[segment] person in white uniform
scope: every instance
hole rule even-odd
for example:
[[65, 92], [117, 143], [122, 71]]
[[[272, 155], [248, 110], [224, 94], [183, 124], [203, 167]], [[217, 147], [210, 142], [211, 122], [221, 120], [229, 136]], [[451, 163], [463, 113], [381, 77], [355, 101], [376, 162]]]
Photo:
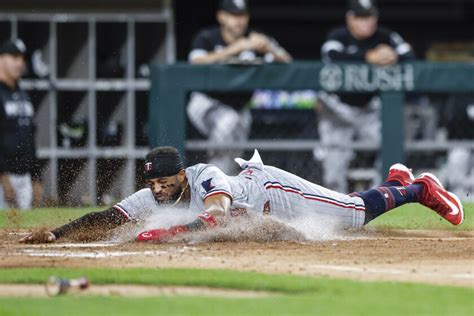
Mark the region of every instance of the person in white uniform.
[[196, 215], [196, 220], [167, 228], [153, 229], [141, 233], [137, 236], [136, 241], [164, 241], [178, 234], [203, 230], [220, 225], [224, 225], [226, 218], [249, 213], [264, 216], [271, 216], [283, 222], [310, 214], [314, 214], [331, 219], [342, 228], [361, 227], [389, 210], [410, 202], [418, 202], [432, 209], [454, 225], [459, 225], [463, 220], [463, 210], [461, 202], [455, 195], [445, 190], [434, 175], [426, 173], [415, 179], [409, 169], [400, 163], [391, 167], [387, 180], [380, 186], [361, 192], [357, 192], [347, 195], [330, 190], [275, 167], [264, 165], [257, 150], [249, 161], [238, 158], [235, 159], [243, 170], [238, 176], [228, 176], [215, 166], [207, 164], [199, 164], [184, 168], [179, 152], [173, 147], [157, 147], [147, 154], [144, 167], [145, 176], [149, 186], [131, 195], [107, 210], [88, 214], [51, 232], [32, 234], [22, 239], [21, 242], [49, 242], [81, 232], [104, 232], [133, 220], [144, 219], [160, 211], [163, 206], [189, 210]]

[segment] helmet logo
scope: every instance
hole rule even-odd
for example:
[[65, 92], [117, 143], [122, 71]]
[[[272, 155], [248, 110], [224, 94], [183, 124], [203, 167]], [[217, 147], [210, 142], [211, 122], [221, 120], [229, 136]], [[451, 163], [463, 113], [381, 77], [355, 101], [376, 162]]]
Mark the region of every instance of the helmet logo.
[[147, 162], [145, 165], [145, 171], [146, 171], [148, 172], [152, 170], [152, 162]]

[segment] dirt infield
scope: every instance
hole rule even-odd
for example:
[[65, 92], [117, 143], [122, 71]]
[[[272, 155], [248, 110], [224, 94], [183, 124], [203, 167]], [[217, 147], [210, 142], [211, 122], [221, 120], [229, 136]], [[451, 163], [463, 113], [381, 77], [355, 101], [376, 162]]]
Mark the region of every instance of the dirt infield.
[[37, 267], [96, 267], [199, 268], [234, 269], [239, 270], [314, 276], [326, 276], [364, 280], [379, 280], [404, 281], [474, 287], [474, 232], [424, 231], [363, 231], [339, 239], [305, 242], [282, 241], [268, 242], [237, 241], [233, 242], [148, 244], [125, 243], [91, 243], [87, 244], [69, 243], [58, 243], [46, 245], [24, 245], [16, 242], [25, 233], [1, 230], [0, 268]]

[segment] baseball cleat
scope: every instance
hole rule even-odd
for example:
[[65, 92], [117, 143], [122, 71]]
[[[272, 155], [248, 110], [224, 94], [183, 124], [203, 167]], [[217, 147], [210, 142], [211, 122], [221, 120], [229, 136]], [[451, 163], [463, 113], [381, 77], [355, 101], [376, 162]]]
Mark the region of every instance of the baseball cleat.
[[398, 164], [395, 164], [390, 167], [388, 176], [385, 182], [395, 181], [399, 182], [402, 186], [407, 186], [411, 184], [412, 184], [415, 179], [413, 175], [412, 170], [408, 168], [404, 165], [400, 163], [396, 163]]
[[444, 189], [439, 179], [431, 173], [423, 173], [416, 178], [413, 184], [422, 184], [423, 186], [419, 202], [423, 205], [433, 210], [453, 225], [459, 225], [463, 222], [464, 216], [463, 207], [458, 197], [454, 194]]

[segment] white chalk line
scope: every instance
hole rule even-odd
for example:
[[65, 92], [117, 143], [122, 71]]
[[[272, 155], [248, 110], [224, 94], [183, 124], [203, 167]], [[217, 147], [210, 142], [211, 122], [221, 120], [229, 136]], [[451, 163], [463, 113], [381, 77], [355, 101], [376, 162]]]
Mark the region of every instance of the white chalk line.
[[434, 273], [432, 272], [425, 272], [417, 270], [416, 272], [407, 270], [395, 269], [378, 268], [360, 267], [347, 266], [333, 265], [312, 265], [306, 266], [309, 268], [347, 272], [368, 273], [384, 274], [399, 275], [413, 275], [413, 274], [426, 276], [441, 277], [439, 276], [460, 279], [469, 279], [474, 280], [474, 275], [471, 273], [455, 273], [447, 274], [439, 272]]
[[35, 248], [95, 248], [108, 247], [122, 245], [119, 243], [51, 243], [53, 244], [48, 244], [28, 245], [28, 247]]
[[[53, 251], [47, 250], [43, 248], [31, 249], [24, 249], [17, 254], [26, 254], [31, 257], [50, 257], [73, 258], [91, 258], [95, 259], [115, 257], [121, 257], [141, 255], [150, 256], [160, 256], [183, 253], [191, 252], [196, 250], [196, 248], [184, 246], [184, 247], [178, 249], [158, 250], [134, 251], [73, 251], [75, 252], [67, 251]], [[102, 244], [97, 244], [96, 247], [101, 247]]]
[[474, 239], [474, 236], [470, 237], [441, 237], [425, 236], [427, 237], [419, 236], [412, 236], [409, 235], [405, 236], [346, 236], [338, 238], [331, 239], [313, 240], [308, 241], [337, 241], [366, 240], [375, 240], [373, 241], [380, 240], [416, 240], [437, 241], [441, 240], [444, 241], [448, 241], [469, 240]]
[[39, 252], [36, 250], [31, 249], [27, 249], [22, 252], [31, 257], [50, 257], [73, 258], [91, 258], [96, 259], [114, 257], [122, 257], [140, 255], [148, 255], [152, 256], [155, 255], [159, 256], [163, 255], [167, 255], [170, 253], [166, 251], [146, 251], [138, 252], [120, 251], [98, 252], [56, 252], [46, 251]]

